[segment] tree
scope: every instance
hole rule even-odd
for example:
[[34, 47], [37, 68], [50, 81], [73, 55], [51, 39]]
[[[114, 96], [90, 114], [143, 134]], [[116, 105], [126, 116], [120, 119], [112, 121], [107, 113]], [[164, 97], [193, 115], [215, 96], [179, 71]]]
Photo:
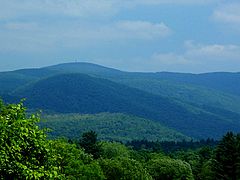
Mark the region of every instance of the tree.
[[23, 103], [6, 105], [0, 100], [0, 139], [1, 137], [0, 146], [0, 178], [7, 179], [39, 179], [60, 178], [59, 173], [59, 168], [54, 165], [56, 158], [51, 149], [49, 143], [46, 139], [45, 131], [40, 129], [36, 124], [40, 119], [38, 115], [32, 115], [29, 117], [27, 117], [25, 111], [26, 109], [23, 107]]
[[111, 159], [119, 157], [130, 157], [130, 152], [128, 148], [124, 145], [120, 143], [116, 142], [103, 142], [102, 141], [100, 150], [101, 156], [101, 157], [107, 159]]
[[220, 180], [229, 180], [227, 179], [235, 180], [240, 179], [240, 156], [239, 135], [235, 135], [231, 132], [228, 132], [222, 139], [219, 143], [216, 149], [216, 152], [214, 160], [214, 165], [213, 169], [215, 173], [216, 178]]
[[86, 153], [92, 154], [95, 159], [99, 157], [100, 155], [100, 146], [97, 141], [97, 133], [93, 131], [91, 131], [83, 133], [81, 138], [79, 142], [79, 145], [84, 149]]
[[147, 168], [150, 174], [153, 178], [153, 179], [160, 180], [194, 180], [191, 168], [191, 166], [187, 163], [180, 160], [176, 160], [165, 157], [166, 158], [155, 158], [151, 160], [147, 163]]
[[140, 162], [137, 161], [129, 158], [125, 158], [121, 157], [120, 158], [108, 159], [99, 159], [99, 162], [102, 169], [106, 178], [110, 180], [137, 180], [141, 179], [148, 180], [152, 180], [152, 178], [147, 171]]
[[51, 146], [55, 151], [56, 154], [58, 154], [57, 164], [61, 167], [61, 173], [64, 174], [66, 179], [90, 179], [94, 180], [94, 179], [98, 180], [105, 179], [103, 172], [99, 164], [96, 160], [93, 160], [92, 155], [86, 153], [81, 149], [77, 148], [76, 144], [70, 144], [66, 141], [63, 139], [58, 139], [60, 140], [56, 140], [52, 141], [52, 146]]

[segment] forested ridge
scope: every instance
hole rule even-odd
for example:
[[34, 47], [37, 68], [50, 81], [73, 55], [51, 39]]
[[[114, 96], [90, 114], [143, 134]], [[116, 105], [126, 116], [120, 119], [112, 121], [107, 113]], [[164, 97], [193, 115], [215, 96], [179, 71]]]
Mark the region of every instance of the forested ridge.
[[79, 134], [92, 130], [96, 132], [100, 140], [117, 141], [125, 142], [133, 140], [139, 140], [146, 139], [150, 141], [180, 141], [184, 140], [188, 141], [192, 139], [172, 129], [166, 127], [157, 122], [152, 121], [148, 119], [141, 118], [120, 113], [101, 113], [99, 114], [60, 114], [44, 115], [41, 122], [38, 124], [42, 127], [46, 128], [50, 128], [51, 130], [48, 134], [50, 138], [54, 138], [65, 137], [69, 139], [74, 139], [79, 138]]
[[[240, 178], [240, 134], [236, 134], [229, 132], [222, 137], [220, 141], [215, 144], [215, 140], [209, 140], [197, 142], [187, 142], [178, 143], [178, 146], [183, 146], [179, 149], [174, 149], [166, 151], [161, 147], [163, 144], [156, 142], [139, 141], [131, 142], [125, 145], [119, 142], [115, 142], [99, 141], [96, 132], [90, 131], [79, 134], [79, 138], [74, 140], [70, 139], [60, 139], [48, 140], [46, 134], [48, 130], [39, 128], [38, 124], [41, 117], [37, 114], [28, 115], [22, 102], [18, 104], [4, 104], [1, 100], [0, 107], [0, 178], [3, 179], [137, 179], [161, 179], [165, 180], [190, 179], [232, 179], [236, 180]], [[146, 146], [147, 142], [151, 145]]]
[[[34, 69], [24, 69], [0, 73], [0, 96], [4, 101], [0, 101], [0, 179], [137, 179], [149, 179], [178, 180], [182, 179], [213, 180], [236, 180], [240, 179], [240, 134], [240, 116], [239, 73], [210, 73], [204, 74], [162, 73], [137, 73], [125, 72], [89, 63], [68, 63]], [[34, 112], [42, 112], [38, 115]], [[26, 99], [19, 103], [22, 98]]]
[[13, 103], [17, 103], [21, 98], [26, 98], [25, 104], [28, 108], [28, 110], [33, 112], [39, 109], [48, 114], [76, 113], [81, 114], [120, 113], [141, 118], [148, 119], [191, 138], [200, 139], [208, 137], [213, 138], [219, 138], [228, 131], [239, 132], [240, 128], [240, 97], [238, 93], [239, 88], [239, 73], [208, 73], [204, 74], [170, 73], [165, 72], [153, 73], [140, 73], [126, 72], [89, 63], [67, 63], [47, 67], [32, 69], [24, 69], [0, 73], [0, 95], [6, 102]]

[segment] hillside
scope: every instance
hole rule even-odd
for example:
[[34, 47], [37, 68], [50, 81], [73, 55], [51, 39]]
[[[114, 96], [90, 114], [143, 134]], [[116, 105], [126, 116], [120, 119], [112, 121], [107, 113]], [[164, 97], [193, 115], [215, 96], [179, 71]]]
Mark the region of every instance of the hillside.
[[176, 103], [175, 100], [170, 99], [155, 95], [106, 80], [81, 74], [64, 74], [51, 77], [41, 80], [26, 87], [15, 93], [20, 98], [27, 98], [26, 105], [31, 108], [47, 110], [51, 112], [64, 113], [77, 113], [92, 114], [104, 112], [119, 113], [123, 113], [137, 116], [157, 121], [168, 127], [172, 128], [186, 135], [197, 138], [210, 137], [218, 137], [228, 130], [238, 131], [240, 128], [240, 124], [239, 122], [240, 116], [236, 119], [226, 118], [218, 114], [212, 113], [197, 107], [187, 107], [187, 105], [183, 103]]
[[179, 73], [162, 72], [156, 73], [139, 73], [125, 72], [110, 68], [88, 63], [67, 63], [48, 67], [45, 69], [61, 72], [67, 72], [82, 73], [90, 75], [96, 77], [100, 77], [135, 88], [139, 89], [146, 92], [158, 95], [177, 99], [183, 102], [188, 103], [199, 106], [210, 106], [215, 108], [219, 108], [234, 112], [240, 114], [240, 73], [209, 73], [201, 74]]
[[179, 82], [173, 82], [163, 79], [140, 78], [132, 78], [126, 79], [115, 79], [114, 81], [140, 90], [145, 91], [149, 93], [166, 97], [173, 98], [188, 104], [192, 104], [194, 106], [210, 106], [215, 108], [219, 108], [234, 112], [240, 114], [240, 96], [235, 95], [228, 93], [223, 92], [219, 90], [208, 88], [210, 87], [205, 87], [197, 85], [181, 83]]
[[69, 113], [99, 113], [104, 112], [119, 113], [123, 113], [150, 119], [161, 123], [166, 126], [174, 129], [185, 134], [196, 138], [211, 137], [219, 137], [228, 130], [239, 131], [240, 123], [240, 97], [237, 92], [239, 85], [239, 73], [219, 73], [197, 74], [169, 73], [137, 73], [125, 72], [106, 67], [88, 63], [66, 63], [42, 68], [30, 69], [24, 69], [8, 72], [4, 72], [0, 73], [0, 86], [1, 84], [0, 96], [5, 100], [9, 102], [16, 102], [23, 98], [27, 98], [26, 103], [30, 109], [42, 109], [46, 112]]
[[108, 78], [113, 77], [111, 78], [116, 77], [122, 76], [129, 73], [125, 72], [116, 69], [110, 68], [95, 64], [87, 63], [83, 62], [77, 63], [77, 62], [75, 63], [67, 63], [55, 65], [43, 68], [43, 69], [57, 72], [64, 73], [79, 73], [91, 75], [95, 76], [108, 77]]
[[173, 73], [157, 73], [159, 78], [165, 79], [174, 82], [176, 82], [188, 84], [192, 84], [206, 87], [219, 90], [226, 93], [230, 93], [231, 94], [240, 96], [240, 73], [216, 72], [218, 73], [205, 73], [201, 74]]
[[85, 132], [92, 130], [97, 132], [99, 139], [103, 140], [116, 141], [120, 141], [124, 142], [134, 140], [140, 140], [144, 139], [156, 141], [156, 140], [163, 141], [174, 141], [191, 140], [182, 134], [170, 129], [163, 126], [156, 122], [149, 120], [133, 116], [117, 113], [112, 114], [108, 113], [102, 113], [93, 115], [87, 114], [83, 115], [79, 114], [60, 114], [48, 115], [43, 117], [44, 121], [39, 124], [43, 127], [47, 127], [53, 130], [48, 135], [53, 138], [60, 137], [64, 136], [70, 139], [79, 139], [80, 135]]

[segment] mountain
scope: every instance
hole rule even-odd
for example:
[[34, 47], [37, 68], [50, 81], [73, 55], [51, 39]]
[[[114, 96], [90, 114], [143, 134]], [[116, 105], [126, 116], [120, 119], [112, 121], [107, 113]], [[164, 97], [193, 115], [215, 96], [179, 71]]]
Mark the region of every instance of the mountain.
[[161, 123], [161, 124], [174, 129], [188, 136], [198, 138], [202, 138], [208, 136], [217, 138], [225, 132], [229, 130], [240, 130], [239, 115], [237, 120], [232, 118], [227, 119], [223, 116], [206, 111], [197, 107], [192, 107], [188, 109], [186, 105], [171, 99], [152, 94], [133, 88], [110, 81], [105, 79], [97, 78], [82, 74], [63, 74], [54, 76], [40, 80], [14, 93], [20, 98], [27, 98], [27, 106], [33, 108], [38, 108], [52, 112], [63, 113], [77, 113], [92, 114], [104, 112], [117, 113], [123, 113], [137, 116], [153, 120]]
[[179, 99], [178, 100], [199, 106], [209, 106], [217, 108], [225, 109], [240, 114], [240, 94], [239, 96], [240, 88], [240, 73], [209, 73], [201, 74], [179, 73], [159, 72], [161, 73], [143, 73], [125, 72], [110, 68], [88, 63], [68, 63], [47, 67], [47, 69], [53, 70], [61, 72], [69, 72], [82, 73], [90, 75], [96, 77], [100, 77], [135, 88], [150, 93], [162, 96]]
[[84, 114], [63, 114], [47, 115], [42, 118], [45, 120], [40, 123], [41, 127], [47, 127], [53, 130], [49, 133], [50, 138], [62, 137], [66, 137], [70, 139], [79, 139], [82, 133], [92, 130], [97, 132], [98, 136], [101, 140], [120, 141], [124, 142], [134, 140], [139, 140], [146, 139], [150, 141], [175, 141], [190, 140], [190, 138], [185, 136], [184, 135], [166, 127], [165, 127], [158, 123], [150, 120], [124, 114], [116, 113], [102, 113], [98, 114]]
[[77, 62], [75, 63], [67, 63], [55, 65], [44, 68], [45, 70], [49, 70], [58, 72], [63, 73], [78, 73], [87, 74], [95, 76], [109, 77], [115, 77], [126, 74], [125, 72], [119, 70], [98, 65], [90, 63], [81, 62]]
[[24, 69], [8, 72], [4, 72], [0, 73], [0, 95], [9, 102], [17, 101], [21, 98], [27, 98], [26, 102], [29, 108], [38, 109], [42, 109], [48, 112], [67, 113], [99, 113], [104, 112], [119, 113], [123, 113], [141, 117], [159, 122], [163, 125], [174, 129], [186, 135], [197, 138], [212, 137], [219, 137], [228, 130], [239, 131], [240, 115], [240, 97], [238, 89], [240, 82], [239, 73], [216, 73], [198, 74], [170, 73], [166, 72], [156, 73], [143, 73], [125, 72], [103, 66], [87, 63], [66, 63], [42, 68], [32, 69]]
[[183, 83], [188, 84], [193, 84], [195, 85], [208, 87], [214, 89], [215, 89], [228, 93], [235, 95], [240, 95], [240, 73], [239, 73], [217, 72], [215, 73], [205, 73], [201, 74], [173, 73], [157, 73], [159, 77], [170, 81]]
[[161, 78], [157, 79], [151, 78], [130, 78], [120, 79], [120, 78], [113, 81], [132, 87], [136, 88], [140, 90], [145, 91], [149, 93], [162, 96], [176, 99], [185, 103], [191, 104], [194, 106], [210, 106], [215, 108], [219, 108], [234, 112], [240, 114], [240, 96], [224, 92], [218, 89], [214, 89], [207, 87], [198, 85], [181, 83], [182, 82], [169, 81]]
[[116, 78], [120, 75], [127, 74], [127, 73], [114, 69], [94, 64], [80, 62], [82, 63], [68, 63], [55, 65], [41, 68], [23, 69], [13, 71], [5, 72], [0, 72], [0, 87], [2, 87], [0, 90], [0, 94], [9, 93], [16, 90], [18, 88], [27, 85], [43, 78], [49, 77], [54, 75], [66, 73], [79, 73], [106, 78]]

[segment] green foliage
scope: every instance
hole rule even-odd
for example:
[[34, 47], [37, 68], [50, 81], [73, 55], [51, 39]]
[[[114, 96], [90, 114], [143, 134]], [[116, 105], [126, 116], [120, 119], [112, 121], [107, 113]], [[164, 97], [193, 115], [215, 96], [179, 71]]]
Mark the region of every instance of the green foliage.
[[103, 171], [106, 178], [110, 180], [114, 179], [115, 180], [137, 180], [142, 179], [147, 180], [151, 180], [152, 178], [148, 173], [146, 169], [142, 166], [142, 164], [135, 160], [127, 158], [117, 158], [113, 159], [100, 159], [99, 162], [101, 166]]
[[199, 179], [208, 179], [211, 177], [213, 177], [211, 168], [212, 166], [213, 148], [207, 147], [209, 146], [205, 146], [196, 150], [179, 151], [172, 154], [172, 156], [173, 158], [182, 160], [190, 164], [191, 166], [194, 177], [194, 179], [198, 180]]
[[119, 157], [123, 157], [127, 158], [130, 157], [130, 152], [128, 148], [124, 145], [120, 143], [116, 142], [102, 142], [101, 144], [101, 148], [100, 153], [102, 158], [106, 159], [110, 159]]
[[79, 134], [92, 130], [96, 132], [100, 140], [111, 141], [120, 141], [124, 142], [138, 139], [139, 140], [146, 139], [156, 141], [156, 140], [163, 141], [175, 141], [190, 140], [190, 138], [184, 135], [173, 130], [163, 126], [158, 122], [156, 122], [146, 119], [119, 113], [101, 113], [99, 114], [93, 114], [95, 115], [87, 114], [83, 115], [79, 114], [62, 114], [48, 115], [44, 116], [45, 121], [43, 121], [39, 124], [43, 127], [47, 127], [53, 130], [49, 134], [50, 137], [55, 138], [63, 136], [71, 139], [75, 139], [79, 138]]
[[194, 140], [188, 141], [185, 140], [181, 141], [158, 141], [140, 140], [134, 140], [126, 143], [126, 145], [131, 147], [135, 150], [140, 150], [145, 149], [154, 152], [162, 151], [166, 153], [171, 153], [177, 151], [186, 151], [189, 149], [195, 150], [205, 146], [211, 148], [215, 147], [217, 145], [218, 141], [211, 139], [206, 139], [208, 140], [192, 141]]
[[56, 154], [58, 154], [57, 165], [61, 167], [61, 173], [64, 174], [66, 179], [96, 179], [96, 180], [105, 179], [105, 178], [102, 171], [100, 166], [99, 166], [98, 162], [93, 160], [92, 155], [86, 154], [83, 150], [78, 148], [75, 144], [70, 144], [68, 143], [64, 140], [54, 140], [51, 147], [54, 149]]
[[91, 154], [92, 154], [95, 159], [99, 157], [100, 155], [100, 145], [97, 141], [97, 136], [96, 132], [92, 131], [87, 132], [83, 133], [81, 139], [80, 137], [79, 145], [84, 149], [86, 153]]
[[154, 179], [159, 180], [182, 180], [180, 179], [192, 180], [194, 179], [193, 176], [191, 168], [191, 166], [187, 163], [180, 160], [176, 160], [168, 158], [154, 158], [147, 163], [147, 168], [150, 174]]
[[198, 178], [195, 179], [206, 180], [214, 180], [216, 179], [215, 174], [213, 170], [213, 165], [214, 167], [213, 160], [211, 159], [203, 163], [201, 170], [202, 171], [198, 174]]
[[[108, 179], [127, 179], [131, 180], [135, 179], [184, 180], [212, 180], [219, 179], [226, 180], [231, 179], [236, 180], [240, 179], [240, 134], [235, 135], [230, 132], [226, 134], [220, 142], [215, 151], [210, 147], [206, 146], [196, 150], [180, 151], [172, 153], [169, 158], [162, 152], [157, 151], [153, 152], [148, 150], [141, 150], [137, 151], [130, 149], [121, 143], [113, 142], [98, 142], [96, 132], [90, 131], [83, 133], [81, 138], [78, 144], [70, 143], [63, 139], [51, 140], [46, 140], [46, 130], [42, 130], [36, 125], [40, 120], [39, 115], [35, 115], [27, 116], [22, 103], [6, 105], [0, 99], [0, 179], [87, 179], [99, 180]], [[187, 143], [182, 142], [185, 147]], [[84, 149], [79, 148], [79, 145]], [[211, 142], [207, 140], [206, 143]], [[145, 145], [152, 145], [151, 143]]]
[[0, 135], [1, 139], [0, 144], [0, 178], [7, 179], [11, 178], [18, 179], [28, 179], [57, 178], [59, 177], [58, 173], [59, 169], [54, 163], [56, 158], [51, 149], [49, 143], [46, 139], [45, 130], [40, 130], [36, 123], [39, 122], [39, 115], [31, 115], [30, 117], [26, 117], [25, 110], [22, 103], [16, 104], [5, 105], [0, 101]]

